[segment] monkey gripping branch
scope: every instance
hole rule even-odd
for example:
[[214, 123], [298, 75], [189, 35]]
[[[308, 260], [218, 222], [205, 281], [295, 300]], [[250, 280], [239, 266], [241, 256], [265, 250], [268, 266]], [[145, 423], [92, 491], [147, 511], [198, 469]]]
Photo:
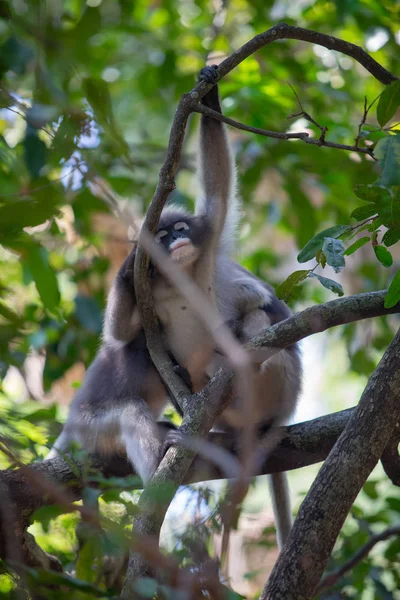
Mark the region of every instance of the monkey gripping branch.
[[[181, 430], [191, 436], [204, 435], [212, 425], [215, 418], [227, 401], [231, 392], [229, 388], [230, 378], [225, 374], [216, 377], [202, 393], [196, 396], [196, 404], [185, 398], [187, 391], [174, 381], [174, 375], [162, 348], [156, 315], [151, 300], [151, 290], [148, 276], [149, 258], [139, 249], [135, 270], [135, 288], [152, 359], [159, 370], [171, 391], [177, 390], [175, 400], [184, 404], [185, 414]], [[198, 102], [210, 89], [212, 85], [202, 82], [189, 94], [183, 96], [179, 104], [172, 127], [166, 160], [160, 172], [160, 180], [146, 216], [145, 227], [151, 233], [155, 232], [161, 213], [170, 192], [175, 186], [174, 180], [180, 157], [187, 120], [191, 112], [198, 111], [245, 130], [268, 136], [272, 133], [246, 127], [205, 108]], [[246, 58], [259, 49], [279, 39], [295, 39], [317, 44], [350, 56], [359, 62], [377, 79], [386, 85], [398, 79], [380, 65], [360, 47], [334, 37], [282, 23], [255, 37], [225, 60], [218, 66], [218, 79], [222, 78]], [[168, 450], [153, 480], [154, 485], [169, 481], [177, 489], [195, 456], [193, 451], [173, 447]], [[155, 506], [151, 499], [151, 492], [144, 491], [139, 504], [141, 511], [134, 524], [136, 534], [149, 534], [158, 536], [168, 505], [173, 496], [173, 490], [163, 506]], [[126, 582], [122, 597], [129, 598], [135, 577], [148, 573], [148, 568], [141, 555], [134, 552], [130, 558]], [[345, 150], [360, 151], [358, 144], [347, 146], [326, 142], [324, 132], [317, 141], [302, 135], [297, 136], [303, 141], [321, 146], [329, 146]], [[298, 577], [290, 583], [300, 599], [302, 587]], [[318, 582], [318, 571], [309, 567], [310, 578], [314, 574], [314, 589]], [[275, 578], [280, 579], [285, 569], [277, 564], [279, 571]], [[318, 487], [313, 487], [311, 498], [317, 494]], [[286, 552], [286, 567], [292, 557]], [[388, 439], [392, 431], [387, 423]], [[273, 136], [287, 139], [287, 134]], [[281, 338], [275, 346], [283, 347]], [[379, 460], [381, 453], [374, 459]], [[315, 535], [322, 541], [322, 536]]]
[[[290, 539], [273, 573], [264, 593], [264, 597], [284, 598], [307, 597], [315, 589], [339, 530], [336, 526], [324, 531], [328, 526], [316, 518], [314, 507], [320, 505], [321, 488], [329, 484], [330, 495], [334, 494], [337, 502], [336, 485], [331, 485], [330, 480], [340, 482], [340, 474], [332, 475], [338, 461], [330, 457], [323, 468], [324, 486], [319, 485], [320, 475], [303, 506], [304, 519], [296, 524]], [[369, 457], [361, 474], [343, 494], [338, 511], [338, 522], [345, 517], [357, 492], [373, 466], [380, 458], [391, 436], [396, 421], [376, 415], [378, 393], [386, 393], [383, 417], [392, 409], [399, 390], [398, 336], [393, 342], [365, 390], [359, 407], [351, 416], [350, 423], [359, 433], [357, 440], [357, 452], [345, 445], [351, 438], [349, 425], [331, 454], [334, 458], [337, 446], [346, 452], [353, 467], [361, 456]], [[216, 417], [226, 405], [232, 393], [231, 374], [226, 372], [219, 373], [202, 392], [192, 397], [174, 372], [160, 342], [157, 319], [151, 301], [151, 290], [148, 279], [148, 257], [139, 249], [135, 269], [135, 286], [142, 318], [152, 359], [178, 403], [182, 403], [185, 414], [182, 429], [190, 438], [207, 434]], [[365, 148], [331, 143], [322, 136], [317, 140], [305, 134], [281, 134], [250, 128], [225, 117], [197, 102], [212, 88], [211, 84], [201, 83], [189, 94], [183, 96], [179, 104], [172, 127], [167, 157], [160, 173], [160, 180], [146, 218], [145, 226], [153, 234], [167, 198], [174, 185], [174, 179], [180, 156], [187, 120], [191, 112], [201, 112], [241, 129], [281, 139], [297, 138], [307, 143], [370, 154]], [[254, 342], [252, 347], [268, 346], [283, 348], [309, 335], [336, 325], [400, 310], [398, 306], [388, 310], [383, 307], [384, 292], [347, 298], [309, 309], [263, 332]], [[223, 77], [242, 61], [260, 48], [278, 39], [295, 39], [317, 44], [342, 52], [355, 59], [382, 83], [388, 84], [397, 79], [358, 47], [333, 37], [284, 24], [281, 24], [254, 38], [219, 65], [218, 76]], [[173, 447], [168, 450], [154, 478], [154, 486], [168, 481], [170, 492], [162, 505], [153, 503], [151, 489], [143, 493], [139, 505], [141, 512], [135, 519], [135, 534], [158, 535], [168, 505], [178, 487], [182, 483], [194, 456], [193, 449]], [[123, 597], [131, 597], [134, 578], [148, 572], [148, 566], [139, 552], [132, 552]], [[369, 414], [381, 435], [369, 450], [364, 452], [365, 446], [371, 438], [365, 418], [367, 405]], [[297, 540], [311, 529], [301, 528], [312, 522], [312, 543], [310, 547], [304, 541], [300, 555]], [[295, 554], [300, 562], [289, 579], [287, 566], [293, 564]], [[52, 480], [57, 480], [61, 459], [55, 459], [57, 471], [52, 473]], [[11, 481], [15, 489], [16, 477], [13, 472], [12, 477], [4, 476], [4, 482]], [[73, 490], [71, 500], [80, 493], [78, 483]], [[389, 376], [390, 382], [387, 386], [381, 382]], [[319, 454], [317, 460], [325, 456], [328, 450]], [[306, 566], [301, 561], [301, 556], [306, 557]], [[68, 480], [69, 475], [64, 472], [64, 481]], [[328, 516], [329, 494], [326, 503]], [[363, 432], [359, 424], [367, 427]]]

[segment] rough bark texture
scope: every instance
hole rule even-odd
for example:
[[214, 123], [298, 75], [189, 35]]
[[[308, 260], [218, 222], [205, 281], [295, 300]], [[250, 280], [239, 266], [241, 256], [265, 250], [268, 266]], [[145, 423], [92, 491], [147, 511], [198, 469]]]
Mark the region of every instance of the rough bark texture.
[[289, 538], [280, 555], [260, 600], [302, 600], [312, 598], [344, 521], [354, 501], [362, 486], [382, 455], [396, 425], [400, 418], [400, 331], [399, 331], [370, 379], [358, 405], [320, 471], [300, 509]]

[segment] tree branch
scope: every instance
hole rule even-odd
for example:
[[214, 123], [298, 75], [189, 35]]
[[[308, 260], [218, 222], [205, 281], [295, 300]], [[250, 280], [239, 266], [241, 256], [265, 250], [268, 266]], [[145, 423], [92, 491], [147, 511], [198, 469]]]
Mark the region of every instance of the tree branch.
[[[0, 471], [0, 488], [4, 496], [11, 503], [18, 514], [17, 520], [22, 530], [30, 525], [30, 518], [34, 511], [43, 506], [52, 505], [58, 502], [73, 502], [81, 498], [85, 485], [96, 481], [91, 476], [100, 473], [105, 477], [123, 477], [134, 474], [132, 467], [126, 459], [117, 456], [110, 458], [98, 455], [92, 455], [88, 464], [87, 460], [69, 457], [68, 462], [59, 457], [20, 468]], [[259, 467], [259, 475], [296, 469], [319, 462], [325, 459], [346, 424], [353, 409], [348, 409], [343, 411], [298, 424], [280, 428], [280, 441], [276, 449], [266, 457]], [[199, 456], [194, 461], [184, 481], [185, 484], [224, 478], [226, 476], [216, 464]], [[235, 438], [231, 433], [211, 432], [208, 436], [209, 442], [229, 452], [238, 457], [238, 449]], [[58, 493], [58, 499], [52, 495], [43, 491], [43, 480], [49, 489], [65, 489], [67, 493], [62, 497]], [[0, 514], [0, 523], [16, 520], [12, 515]], [[138, 478], [136, 485], [132, 482], [132, 489], [141, 489], [141, 484]], [[260, 449], [267, 441], [267, 436], [260, 440]]]
[[[385, 84], [397, 79], [359, 47], [330, 36], [300, 28], [290, 26], [283, 23], [254, 38], [220, 64], [218, 70], [219, 78], [223, 77], [247, 57], [262, 47], [278, 39], [288, 38], [303, 40], [340, 51], [356, 59], [377, 78]], [[159, 182], [146, 216], [143, 228], [144, 234], [155, 232], [161, 213], [169, 194], [175, 188], [175, 177], [181, 153], [188, 118], [193, 109], [193, 101], [203, 97], [213, 85], [202, 82], [189, 94], [183, 95], [179, 103], [172, 125], [166, 160], [160, 172]], [[138, 306], [151, 357], [169, 389], [174, 389], [175, 385], [184, 398], [188, 395], [182, 382], [178, 381], [164, 347], [152, 298], [151, 286], [148, 275], [149, 258], [139, 246], [135, 264], [135, 287]], [[154, 492], [144, 490], [139, 503], [141, 514], [135, 518], [136, 533], [158, 535], [168, 506], [173, 497], [194, 457], [194, 452], [181, 448], [170, 448], [161, 463], [153, 479], [154, 486], [169, 482], [170, 494], [164, 494], [162, 506], [154, 504]], [[183, 431], [193, 436], [202, 435], [211, 427], [222, 405], [228, 402], [232, 389], [230, 378], [225, 374], [214, 382], [214, 387], [207, 387], [202, 393], [196, 396], [197, 404], [194, 412], [185, 416], [182, 427]], [[131, 554], [126, 581], [122, 596], [126, 598], [131, 597], [133, 581], [139, 575], [146, 573], [146, 567], [141, 555]], [[205, 394], [216, 391], [221, 392], [223, 400], [218, 407], [218, 394], [210, 398]]]
[[246, 131], [267, 137], [284, 140], [299, 139], [308, 144], [361, 153], [373, 156], [373, 149], [369, 147], [362, 147], [360, 148], [358, 144], [350, 145], [331, 142], [321, 138], [311, 138], [307, 132], [298, 132], [294, 133], [278, 132], [263, 129], [246, 125], [238, 121], [228, 117], [197, 102], [193, 106], [193, 111], [212, 117], [233, 127], [240, 130]]
[[223, 77], [232, 70], [246, 58], [253, 54], [260, 49], [279, 39], [293, 39], [319, 45], [342, 53], [356, 60], [380, 82], [387, 85], [399, 78], [387, 70], [376, 61], [366, 52], [360, 47], [330, 35], [325, 34], [280, 22], [279, 24], [256, 36], [232, 54], [218, 66], [219, 77]]
[[360, 562], [365, 558], [376, 544], [394, 535], [399, 536], [400, 534], [400, 526], [396, 526], [388, 528], [379, 534], [372, 536], [368, 542], [362, 547], [345, 563], [335, 571], [326, 575], [321, 582], [316, 591], [317, 593], [321, 593], [322, 591], [335, 585], [344, 574], [351, 570]]
[[265, 347], [273, 347], [284, 348], [311, 335], [325, 331], [333, 327], [385, 315], [400, 313], [400, 303], [389, 309], [384, 308], [384, 300], [387, 292], [385, 291], [369, 292], [336, 299], [323, 304], [310, 307], [260, 332], [246, 347], [253, 349]]
[[396, 423], [400, 418], [399, 392], [400, 388], [400, 329], [370, 379], [358, 405], [320, 471], [300, 509], [287, 542], [281, 553], [263, 592], [260, 600], [302, 600], [313, 596], [344, 521], [359, 491], [381, 456], [391, 436]]

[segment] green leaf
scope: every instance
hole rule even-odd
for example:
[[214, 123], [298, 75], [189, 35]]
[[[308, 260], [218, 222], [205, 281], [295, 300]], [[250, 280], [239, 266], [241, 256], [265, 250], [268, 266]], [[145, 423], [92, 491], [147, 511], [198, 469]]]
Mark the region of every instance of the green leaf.
[[382, 127], [391, 120], [400, 104], [400, 80], [397, 80], [386, 86], [379, 98], [377, 109], [377, 119], [381, 127]]
[[400, 185], [400, 134], [393, 135], [389, 135], [385, 138], [379, 141], [375, 148], [374, 153], [379, 162], [381, 168], [382, 174], [379, 181], [382, 185], [389, 186]]
[[400, 229], [388, 229], [384, 235], [382, 239], [382, 242], [388, 247], [392, 246], [400, 240]]
[[384, 304], [385, 308], [391, 308], [397, 304], [400, 300], [400, 270], [398, 270], [395, 275], [390, 285], [387, 293], [385, 299]]
[[306, 262], [314, 257], [318, 251], [322, 249], [323, 244], [326, 237], [335, 238], [335, 239], [339, 237], [345, 233], [351, 230], [351, 227], [346, 225], [339, 225], [327, 229], [319, 233], [310, 240], [306, 245], [300, 252], [297, 258], [298, 262], [302, 263]]
[[[19, 231], [26, 227], [33, 227], [41, 224], [58, 214], [58, 208], [62, 200], [61, 196], [53, 186], [48, 186], [50, 180], [46, 179], [42, 179], [36, 182], [38, 185], [37, 189], [31, 193], [30, 198], [15, 198], [1, 205], [1, 198], [0, 201], [0, 237], [7, 236], [12, 231]], [[42, 182], [46, 187], [41, 189]]]
[[89, 103], [92, 107], [95, 113], [97, 119], [101, 125], [110, 125], [113, 121], [113, 115], [111, 98], [108, 85], [105, 81], [99, 78], [86, 78], [83, 82], [83, 89]]
[[276, 287], [276, 293], [279, 298], [285, 301], [288, 301], [294, 288], [301, 282], [307, 278], [309, 274], [309, 270], [298, 270], [291, 274], [286, 280]]
[[88, 582], [89, 583], [94, 584], [98, 579], [102, 564], [102, 554], [103, 548], [96, 535], [87, 539], [80, 550], [78, 560], [76, 564], [76, 574], [77, 578]]
[[345, 260], [343, 255], [345, 250], [344, 246], [342, 241], [334, 238], [326, 237], [323, 243], [322, 250], [326, 257], [327, 264], [331, 266], [337, 274], [345, 265]]
[[374, 251], [377, 258], [382, 265], [386, 267], [390, 267], [393, 263], [393, 259], [391, 253], [384, 246], [380, 245], [375, 245], [377, 246], [372, 246], [374, 247]]
[[51, 152], [53, 161], [58, 164], [61, 159], [67, 160], [76, 149], [76, 143], [79, 138], [84, 132], [88, 133], [88, 128], [89, 118], [84, 112], [75, 112], [71, 114], [65, 113], [61, 122], [58, 128], [52, 142]]
[[39, 423], [44, 421], [48, 421], [52, 422], [56, 421], [56, 414], [57, 412], [55, 403], [48, 408], [41, 408], [34, 411], [30, 413], [25, 415], [25, 419], [32, 423]]
[[59, 586], [64, 586], [68, 589], [77, 590], [94, 595], [96, 597], [101, 598], [114, 596], [114, 592], [102, 590], [86, 582], [63, 573], [59, 573], [39, 568], [35, 569], [23, 566], [22, 568], [27, 574], [33, 583], [39, 584]]
[[396, 192], [398, 193], [394, 193], [392, 200], [391, 209], [391, 220], [392, 226], [396, 229], [400, 229], [400, 192]]
[[34, 281], [38, 292], [44, 306], [51, 311], [58, 307], [60, 300], [60, 295], [57, 278], [55, 273], [49, 262], [47, 250], [43, 247], [33, 243], [24, 257], [25, 261]]
[[390, 509], [396, 512], [400, 513], [400, 498], [394, 497], [387, 497], [386, 499], [386, 503]]
[[377, 214], [377, 208], [375, 204], [368, 204], [363, 206], [359, 207], [352, 211], [350, 217], [356, 219], [357, 221], [361, 221], [374, 215]]
[[354, 192], [357, 197], [368, 202], [378, 202], [383, 199], [390, 197], [390, 191], [384, 187], [377, 185], [357, 184], [354, 188]]
[[24, 141], [24, 156], [26, 164], [32, 179], [35, 179], [39, 177], [42, 169], [46, 163], [47, 148], [45, 144], [38, 136], [38, 130], [28, 124]]
[[315, 273], [310, 273], [310, 277], [312, 277], [317, 278], [322, 285], [339, 296], [343, 296], [344, 294], [343, 287], [337, 282], [333, 280], [319, 275]]
[[95, 299], [81, 295], [77, 295], [75, 299], [76, 309], [76, 315], [81, 326], [96, 334], [100, 333], [102, 329], [102, 313]]
[[317, 217], [317, 213], [308, 196], [302, 191], [300, 182], [298, 177], [291, 175], [286, 184], [286, 188], [288, 192], [291, 207], [296, 219], [294, 230], [298, 246], [301, 247], [306, 244], [308, 240], [312, 237], [317, 229], [318, 222]]
[[86, 78], [83, 83], [83, 87], [88, 101], [92, 107], [98, 122], [109, 136], [112, 143], [117, 146], [124, 155], [129, 156], [129, 148], [115, 122], [112, 107], [111, 97], [108, 85], [105, 81], [99, 78]]
[[371, 481], [373, 480], [369, 481], [368, 481], [363, 485], [362, 490], [368, 497], [374, 500], [378, 499], [379, 495], [377, 489], [377, 484], [380, 482], [376, 481]]
[[357, 240], [345, 250], [344, 255], [350, 255], [354, 253], [357, 250], [369, 242], [371, 238], [369, 236], [365, 236]]

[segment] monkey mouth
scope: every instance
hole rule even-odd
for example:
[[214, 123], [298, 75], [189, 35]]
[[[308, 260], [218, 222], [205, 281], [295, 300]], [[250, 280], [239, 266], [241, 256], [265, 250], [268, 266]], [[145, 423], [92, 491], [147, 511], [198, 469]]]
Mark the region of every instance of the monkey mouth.
[[170, 249], [173, 254], [176, 250], [177, 250], [183, 247], [190, 246], [191, 244], [190, 240], [187, 238], [183, 238], [185, 239], [178, 240], [174, 242], [170, 245]]

